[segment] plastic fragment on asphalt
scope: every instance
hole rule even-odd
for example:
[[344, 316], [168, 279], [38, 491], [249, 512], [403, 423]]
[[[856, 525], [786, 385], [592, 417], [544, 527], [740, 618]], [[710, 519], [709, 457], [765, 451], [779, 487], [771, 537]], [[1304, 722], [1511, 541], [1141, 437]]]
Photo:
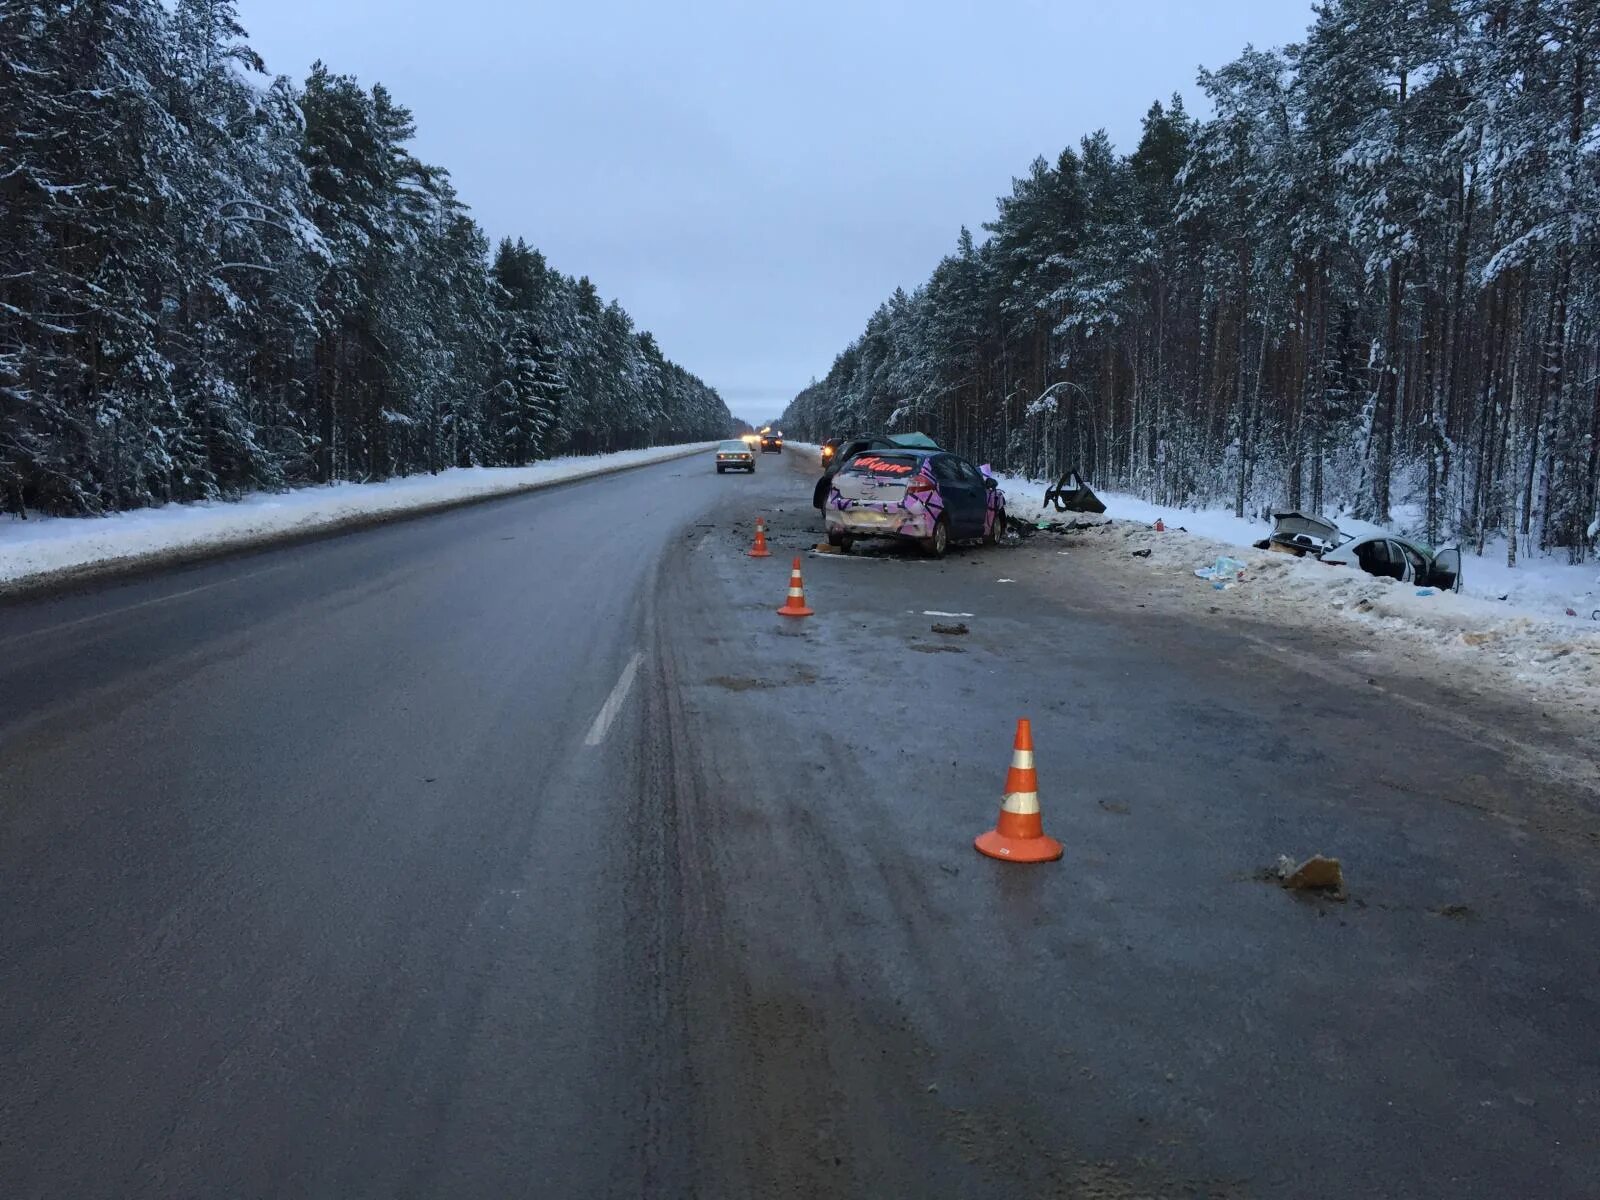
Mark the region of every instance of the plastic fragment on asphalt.
[[971, 618], [975, 614], [964, 612], [950, 612], [934, 610], [923, 610], [922, 615], [935, 617], [948, 618]]

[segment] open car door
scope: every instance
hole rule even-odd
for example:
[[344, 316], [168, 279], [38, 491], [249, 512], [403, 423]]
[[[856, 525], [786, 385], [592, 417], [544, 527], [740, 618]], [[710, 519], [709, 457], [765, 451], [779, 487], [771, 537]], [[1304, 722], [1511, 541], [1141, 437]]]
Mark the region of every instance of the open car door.
[[1075, 469], [1060, 478], [1054, 486], [1046, 491], [1044, 499], [1045, 506], [1050, 506], [1061, 512], [1071, 511], [1075, 512], [1099, 514], [1106, 512], [1106, 507], [1082, 479]]
[[1443, 590], [1460, 592], [1462, 585], [1462, 575], [1461, 552], [1457, 546], [1439, 551], [1434, 557], [1427, 584]]

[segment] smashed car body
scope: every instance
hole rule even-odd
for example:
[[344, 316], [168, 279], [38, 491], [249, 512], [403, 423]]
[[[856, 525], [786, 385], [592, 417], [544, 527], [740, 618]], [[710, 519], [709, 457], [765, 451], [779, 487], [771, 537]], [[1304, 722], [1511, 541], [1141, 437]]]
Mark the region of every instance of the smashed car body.
[[1327, 565], [1352, 566], [1373, 575], [1459, 593], [1462, 585], [1461, 555], [1458, 546], [1437, 550], [1409, 538], [1382, 531], [1348, 536], [1330, 519], [1297, 511], [1274, 513], [1274, 529], [1267, 539], [1255, 544], [1257, 548], [1316, 558]]

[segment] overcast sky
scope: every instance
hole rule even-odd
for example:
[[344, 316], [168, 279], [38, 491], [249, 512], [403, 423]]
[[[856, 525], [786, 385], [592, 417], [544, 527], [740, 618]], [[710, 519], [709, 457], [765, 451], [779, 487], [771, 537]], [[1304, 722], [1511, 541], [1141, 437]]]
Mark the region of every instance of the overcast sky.
[[568, 274], [585, 274], [656, 335], [665, 353], [719, 389], [736, 415], [755, 421], [776, 415], [798, 388], [820, 375], [895, 286], [915, 287], [951, 248], [963, 222], [978, 231], [1013, 176], [1100, 126], [1129, 151], [1149, 102], [1178, 90], [1197, 112], [1196, 68], [1221, 65], [1250, 43], [1266, 47], [1300, 39], [1310, 20], [1310, 0], [904, 0], [808, 0], [781, 5], [715, 0], [566, 0], [238, 0], [240, 15], [270, 70], [302, 78], [313, 61], [387, 87], [416, 114], [419, 157], [446, 168], [489, 236], [522, 235]]

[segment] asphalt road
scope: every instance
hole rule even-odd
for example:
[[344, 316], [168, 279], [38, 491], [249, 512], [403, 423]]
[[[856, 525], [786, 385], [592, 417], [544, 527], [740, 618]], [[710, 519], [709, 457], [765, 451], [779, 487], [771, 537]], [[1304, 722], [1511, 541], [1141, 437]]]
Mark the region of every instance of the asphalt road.
[[[690, 460], [0, 611], [0, 1197], [545, 1196], [1594, 1197], [1600, 1175], [1599, 799], [1537, 713], [1442, 697], [1346, 640], [1171, 615], [1137, 575], [1041, 535], [1016, 548], [959, 550], [941, 564], [890, 554], [804, 560], [813, 619], [778, 619], [790, 556], [816, 539], [809, 466], [789, 453], [744, 479]], [[1033, 718], [1046, 827], [1067, 844], [1062, 863], [1027, 868], [980, 859], [970, 839], [993, 820], [1015, 718]], [[1299, 899], [1256, 877], [1280, 853], [1341, 855], [1352, 894], [1345, 903]], [[756, 510], [773, 516], [774, 558], [744, 557]], [[966, 636], [933, 635], [928, 611], [970, 613]]]

